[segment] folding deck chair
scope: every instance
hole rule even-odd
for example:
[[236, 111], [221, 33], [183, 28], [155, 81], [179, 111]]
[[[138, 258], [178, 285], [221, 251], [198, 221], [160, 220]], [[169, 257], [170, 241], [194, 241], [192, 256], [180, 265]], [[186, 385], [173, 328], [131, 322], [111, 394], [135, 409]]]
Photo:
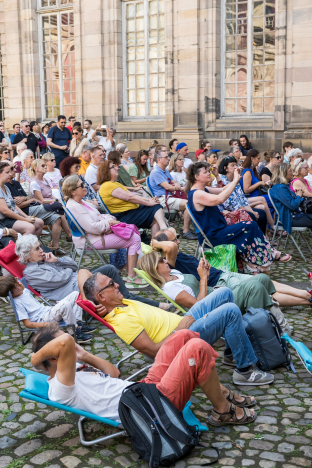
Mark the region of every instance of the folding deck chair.
[[[306, 258], [300, 248], [299, 243], [296, 242], [295, 237], [296, 233], [298, 233], [298, 242], [300, 238], [305, 244], [306, 244], [312, 254], [312, 249], [309, 243], [305, 238], [303, 234], [304, 232], [308, 232], [311, 236], [311, 231], [306, 227], [292, 227], [292, 231], [295, 234], [287, 234], [285, 245], [285, 250], [287, 246], [288, 238], [290, 237], [301, 256], [304, 261], [307, 262]], [[268, 193], [269, 197], [276, 215], [273, 236], [271, 242], [273, 244], [277, 231], [283, 232], [285, 230], [283, 226], [281, 221], [279, 212], [274, 202], [273, 202], [269, 189]], [[281, 239], [281, 235], [277, 241], [277, 250]]]
[[[48, 376], [43, 374], [26, 369], [20, 367], [20, 371], [25, 375], [25, 389], [20, 392], [19, 396], [26, 399], [37, 402], [72, 413], [80, 415], [78, 423], [78, 428], [81, 444], [85, 446], [90, 446], [121, 436], [127, 436], [126, 432], [123, 428], [122, 424], [112, 420], [74, 408], [49, 400], [48, 394], [49, 386], [47, 382]], [[86, 441], [83, 430], [83, 422], [89, 419], [94, 420], [115, 428], [119, 429], [119, 432], [100, 437], [91, 441]], [[191, 403], [188, 402], [183, 411], [183, 416], [186, 422], [190, 425], [195, 425], [198, 427], [198, 431], [203, 432], [210, 430], [207, 427], [200, 423], [190, 409]], [[127, 380], [131, 380], [134, 376], [130, 376]]]
[[[20, 321], [18, 316], [16, 307], [13, 296], [12, 295], [10, 291], [9, 293], [9, 297], [15, 316], [16, 322], [17, 322], [21, 337], [22, 345], [26, 345], [32, 336], [33, 334], [37, 329], [33, 329], [27, 328], [22, 326], [21, 321]], [[63, 321], [59, 323], [60, 328], [68, 327], [72, 328], [73, 334], [75, 340], [76, 342], [76, 329], [75, 324], [67, 324]], [[20, 278], [20, 280], [27, 289], [29, 289], [29, 288], [26, 281], [24, 277]], [[25, 340], [24, 338], [24, 334], [28, 334], [27, 338]]]
[[[21, 280], [23, 277], [23, 273], [25, 266], [19, 263], [17, 255], [15, 253], [15, 242], [11, 241], [5, 248], [0, 251], [0, 265], [4, 268], [11, 274]], [[38, 292], [31, 287], [32, 286], [27, 285], [28, 289], [36, 296], [40, 299], [46, 304], [50, 306], [53, 305]]]
[[179, 305], [174, 301], [163, 291], [156, 285], [152, 281], [147, 273], [142, 270], [140, 270], [136, 268], [134, 268], [134, 270], [136, 273], [138, 275], [143, 279], [149, 284], [158, 292], [164, 297], [185, 315], [186, 311]]
[[[195, 256], [199, 261], [201, 254], [201, 246], [205, 252], [206, 251], [210, 249], [214, 252], [214, 248], [213, 246], [197, 221], [188, 204], [187, 202], [186, 207], [186, 208], [189, 214], [195, 228], [196, 234], [199, 232], [202, 236], [204, 240], [203, 241], [202, 246], [198, 240], [198, 244], [195, 252]], [[207, 244], [209, 247], [208, 249], [206, 246]]]

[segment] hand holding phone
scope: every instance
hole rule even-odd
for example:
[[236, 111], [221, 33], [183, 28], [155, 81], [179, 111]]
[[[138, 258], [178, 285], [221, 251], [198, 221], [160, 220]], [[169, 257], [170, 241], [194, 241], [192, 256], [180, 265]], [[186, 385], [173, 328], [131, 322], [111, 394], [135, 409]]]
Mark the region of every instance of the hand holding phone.
[[106, 129], [107, 127], [107, 125], [102, 125], [101, 127], [102, 129]]

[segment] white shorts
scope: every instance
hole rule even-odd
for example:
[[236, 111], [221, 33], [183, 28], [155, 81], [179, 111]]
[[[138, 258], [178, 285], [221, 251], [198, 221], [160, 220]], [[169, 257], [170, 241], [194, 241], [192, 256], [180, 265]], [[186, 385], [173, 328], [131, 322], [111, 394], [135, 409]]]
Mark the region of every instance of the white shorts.
[[182, 199], [177, 198], [170, 196], [168, 197], [167, 202], [165, 202], [165, 195], [159, 197], [159, 201], [163, 208], [167, 208], [166, 203], [168, 204], [169, 210], [174, 210], [179, 211], [180, 209], [180, 204], [182, 200]]

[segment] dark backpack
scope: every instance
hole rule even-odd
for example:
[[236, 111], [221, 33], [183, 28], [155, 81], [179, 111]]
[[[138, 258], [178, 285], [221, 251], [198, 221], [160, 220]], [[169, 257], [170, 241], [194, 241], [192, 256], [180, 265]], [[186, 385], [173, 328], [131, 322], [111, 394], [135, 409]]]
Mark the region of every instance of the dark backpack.
[[250, 308], [243, 316], [244, 327], [253, 348], [255, 354], [258, 360], [256, 364], [259, 369], [263, 371], [269, 371], [278, 367], [284, 366], [296, 372], [293, 365], [291, 356], [288, 349], [288, 345], [285, 339], [282, 338], [283, 332], [275, 316], [268, 311], [260, 308]]
[[124, 389], [119, 404], [119, 414], [122, 424], [130, 439], [133, 449], [139, 454], [139, 458], [146, 460], [149, 464], [151, 468], [156, 468], [160, 465], [165, 466], [169, 466], [190, 452], [195, 446], [199, 444], [199, 434], [195, 426], [191, 426], [186, 423], [181, 412], [160, 392], [157, 389], [155, 384], [136, 383]]

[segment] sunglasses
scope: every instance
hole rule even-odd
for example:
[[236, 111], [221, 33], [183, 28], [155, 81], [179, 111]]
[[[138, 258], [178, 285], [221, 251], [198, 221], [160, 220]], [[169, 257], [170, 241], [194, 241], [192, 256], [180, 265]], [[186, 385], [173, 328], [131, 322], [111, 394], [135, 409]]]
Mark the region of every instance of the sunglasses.
[[31, 126], [29, 125], [25, 125], [26, 128]]
[[74, 191], [79, 188], [85, 188], [86, 187], [85, 183], [80, 184], [82, 185], [77, 186], [74, 190]]
[[80, 133], [76, 132], [71, 133], [74, 135], [78, 135]]
[[160, 257], [159, 261], [158, 259], [158, 264], [164, 263], [164, 257]]
[[57, 160], [53, 159], [50, 159], [50, 162], [55, 162]]
[[75, 169], [77, 170], [80, 169], [80, 165], [75, 165]]
[[44, 165], [39, 166], [42, 168], [46, 168], [47, 167], [45, 163]]
[[115, 282], [111, 279], [110, 280], [107, 286], [106, 286], [99, 291], [98, 294], [104, 290], [110, 287], [114, 287], [115, 286]]
[[9, 152], [7, 151], [3, 151], [2, 155], [3, 154], [9, 154]]
[[281, 160], [281, 156], [276, 156], [276, 159]]
[[176, 238], [172, 240], [174, 241], [172, 242], [177, 242], [175, 241], [179, 240], [180, 235], [176, 235]]

